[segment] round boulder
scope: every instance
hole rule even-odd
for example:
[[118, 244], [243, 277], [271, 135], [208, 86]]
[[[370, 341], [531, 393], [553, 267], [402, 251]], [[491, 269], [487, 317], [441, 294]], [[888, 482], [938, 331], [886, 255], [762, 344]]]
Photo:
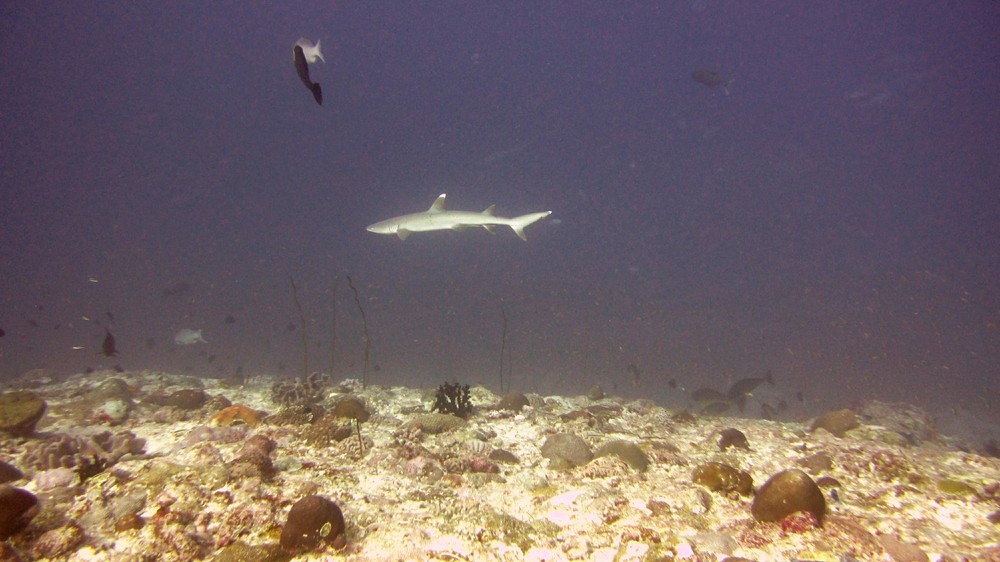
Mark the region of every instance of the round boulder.
[[0, 541], [4, 541], [25, 528], [39, 511], [39, 505], [36, 496], [25, 490], [8, 485], [3, 483], [0, 487]]
[[27, 437], [34, 433], [35, 426], [44, 414], [46, 407], [46, 402], [30, 391], [13, 391], [0, 395], [0, 430], [14, 437]]
[[804, 511], [813, 515], [818, 523], [822, 524], [826, 508], [825, 498], [821, 489], [803, 470], [789, 469], [778, 473], [769, 478], [756, 492], [751, 508], [752, 515], [757, 521], [768, 522], [777, 522], [798, 511]]
[[286, 551], [292, 554], [311, 551], [317, 548], [322, 541], [337, 548], [343, 547], [346, 543], [345, 532], [345, 522], [342, 512], [336, 503], [320, 495], [310, 495], [298, 500], [292, 507], [280, 536], [280, 545]]
[[572, 468], [584, 465], [591, 461], [594, 456], [588, 444], [580, 437], [572, 433], [558, 433], [548, 437], [541, 448], [541, 454], [550, 461], [549, 468], [560, 470]]

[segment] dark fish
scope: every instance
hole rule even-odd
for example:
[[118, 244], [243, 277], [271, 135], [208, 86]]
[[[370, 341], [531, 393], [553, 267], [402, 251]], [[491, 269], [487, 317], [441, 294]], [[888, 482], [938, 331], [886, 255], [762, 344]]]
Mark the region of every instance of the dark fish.
[[107, 312], [105, 313], [107, 317], [111, 323], [114, 323], [115, 319], [114, 315], [109, 311], [105, 311]]
[[163, 296], [166, 297], [178, 296], [187, 292], [191, 289], [191, 285], [185, 281], [174, 281], [166, 286], [162, 291]]
[[28, 319], [27, 321], [30, 327], [35, 328], [39, 327], [39, 323], [33, 319]]
[[106, 334], [102, 344], [102, 349], [101, 353], [106, 356], [109, 357], [117, 355], [118, 352], [116, 348], [115, 338], [107, 328], [105, 328]]
[[0, 330], [0, 337], [3, 337], [6, 333], [1, 327]]
[[316, 102], [322, 106], [322, 91], [319, 83], [315, 83], [310, 80], [308, 65], [305, 55], [301, 46], [295, 44], [294, 51], [294, 60], [296, 69], [299, 77], [306, 87], [311, 91]]
[[702, 406], [718, 402], [727, 402], [728, 400], [725, 394], [714, 389], [702, 387], [696, 390], [692, 393], [692, 399], [697, 403]]
[[231, 315], [227, 315], [224, 319], [224, 324], [234, 324], [236, 321], [235, 317]]
[[699, 68], [692, 72], [692, 78], [696, 81], [710, 88], [714, 88], [722, 86], [727, 87], [731, 81], [727, 81], [721, 74], [713, 70], [703, 68]]
[[719, 402], [713, 402], [706, 405], [702, 408], [700, 412], [702, 415], [715, 416], [720, 415], [729, 410], [731, 404], [727, 401], [721, 401]]
[[736, 404], [741, 412], [745, 405], [746, 399], [757, 387], [766, 382], [774, 386], [773, 374], [768, 370], [764, 377], [749, 377], [736, 381], [729, 389], [726, 394], [727, 399]]
[[627, 372], [629, 375], [632, 386], [638, 386], [640, 382], [641, 375], [641, 371], [638, 366], [634, 363], [630, 363], [627, 367]]
[[294, 332], [297, 328], [295, 324], [290, 322], [286, 327], [286, 330], [290, 332]]
[[777, 409], [766, 403], [761, 403], [761, 415], [762, 419], [774, 421], [777, 417]]
[[668, 386], [672, 389], [676, 389], [678, 385], [676, 379], [670, 379], [668, 382]]
[[731, 403], [723, 393], [714, 389], [703, 387], [696, 390], [692, 393], [692, 399], [701, 407], [700, 413], [704, 415], [718, 415], [729, 410]]

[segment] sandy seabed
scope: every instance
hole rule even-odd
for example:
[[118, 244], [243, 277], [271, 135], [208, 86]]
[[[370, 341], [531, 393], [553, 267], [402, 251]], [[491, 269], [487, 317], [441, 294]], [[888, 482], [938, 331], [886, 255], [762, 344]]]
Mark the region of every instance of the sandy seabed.
[[[661, 408], [648, 400], [526, 395], [506, 398], [521, 409], [496, 408], [502, 397], [482, 387], [471, 388], [472, 413], [466, 419], [430, 413], [436, 390], [359, 384], [355, 379], [327, 385], [287, 408], [275, 403], [275, 379], [253, 378], [237, 387], [219, 380], [144, 371], [90, 373], [56, 381], [35, 377], [30, 389], [48, 405], [32, 437], [0, 437], [0, 459], [20, 469], [25, 477], [8, 483], [37, 495], [40, 509], [27, 527], [9, 539], [0, 560], [206, 560], [504, 560], [731, 560], [780, 561], [803, 560], [1000, 560], [1000, 460], [938, 433], [930, 416], [911, 405], [870, 402], [854, 407], [861, 425], [838, 436], [803, 422], [705, 416]], [[756, 489], [782, 470], [800, 469], [820, 486], [826, 505], [820, 519], [800, 512], [773, 522], [757, 521], [751, 512], [754, 494], [693, 476], [718, 462], [750, 476]], [[337, 539], [327, 535], [313, 550], [291, 553], [279, 544], [292, 504], [309, 495], [322, 495], [339, 505], [347, 525]], [[359, 400], [368, 419], [358, 425], [334, 414], [348, 396]], [[576, 435], [564, 457], [543, 445], [556, 434]], [[747, 447], [719, 445], [730, 428], [746, 436]], [[126, 443], [111, 452], [95, 443]]]

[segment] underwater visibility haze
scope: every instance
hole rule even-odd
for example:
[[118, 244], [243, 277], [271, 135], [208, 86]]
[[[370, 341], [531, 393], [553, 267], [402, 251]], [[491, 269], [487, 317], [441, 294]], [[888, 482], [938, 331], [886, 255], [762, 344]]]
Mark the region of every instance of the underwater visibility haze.
[[[92, 369], [150, 370], [240, 380], [259, 375], [301, 376], [307, 341], [309, 370], [333, 371], [334, 378], [361, 378], [367, 341], [372, 384], [432, 387], [449, 380], [515, 390], [574, 395], [599, 384], [609, 393], [690, 408], [697, 388], [725, 392], [741, 379], [759, 378], [737, 394], [755, 418], [765, 406], [797, 420], [865, 398], [911, 401], [935, 412], [960, 407], [996, 418], [1000, 371], [1000, 7], [996, 2], [824, 3], [686, 2], [446, 2], [284, 3], [16, 2], [0, 6], [0, 233], [0, 384], [39, 368], [53, 378]], [[519, 238], [507, 227], [415, 232], [405, 240], [365, 230], [387, 218], [421, 212], [443, 192], [450, 210], [479, 212], [493, 205], [499, 218], [553, 211]], [[322, 45], [322, 60], [295, 45]]]

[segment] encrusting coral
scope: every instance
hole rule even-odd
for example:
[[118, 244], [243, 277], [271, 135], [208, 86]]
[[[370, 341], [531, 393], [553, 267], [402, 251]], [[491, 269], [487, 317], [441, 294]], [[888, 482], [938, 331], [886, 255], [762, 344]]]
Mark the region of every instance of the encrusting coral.
[[252, 428], [260, 424], [262, 417], [260, 413], [242, 404], [235, 404], [221, 410], [211, 418], [209, 424], [219, 426], [230, 426], [237, 422], [241, 422]]
[[59, 434], [43, 440], [28, 443], [22, 463], [37, 470], [48, 470], [56, 468], [78, 468], [95, 464], [99, 462], [106, 466], [113, 465], [126, 455], [138, 455], [144, 452], [146, 440], [138, 437], [130, 431], [113, 432], [106, 431], [92, 436], [74, 436], [67, 434]]

